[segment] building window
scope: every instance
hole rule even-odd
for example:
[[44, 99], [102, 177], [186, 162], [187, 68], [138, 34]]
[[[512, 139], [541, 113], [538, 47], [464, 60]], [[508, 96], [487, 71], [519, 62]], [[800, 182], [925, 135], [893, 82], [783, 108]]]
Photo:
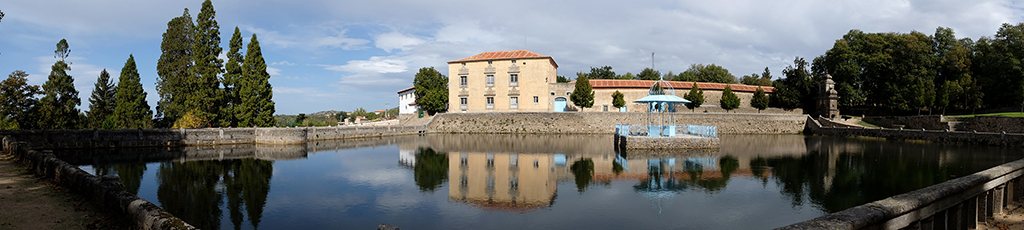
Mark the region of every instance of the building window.
[[555, 94], [555, 92], [553, 91], [549, 93], [551, 94], [549, 95], [554, 96]]
[[519, 108], [518, 107], [518, 97], [511, 97], [510, 100], [510, 108], [515, 109]]
[[533, 103], [535, 104], [539, 104], [539, 98], [538, 96], [534, 96], [533, 99]]
[[486, 84], [489, 88], [490, 87], [494, 86], [494, 75], [487, 75], [486, 78]]
[[512, 58], [511, 63], [515, 64], [517, 62], [515, 61], [517, 60], [513, 59]]
[[488, 64], [492, 64], [492, 61], [488, 61]]
[[606, 105], [603, 106], [603, 111], [607, 112], [608, 110], [608, 106]]
[[518, 86], [518, 74], [510, 74], [510, 86]]
[[494, 107], [494, 97], [487, 97], [486, 100], [486, 108], [489, 109], [493, 109]]
[[460, 99], [460, 109], [465, 110], [468, 108], [468, 99], [464, 97], [463, 97], [461, 98]]
[[460, 87], [464, 88], [468, 86], [468, 76], [460, 76]]

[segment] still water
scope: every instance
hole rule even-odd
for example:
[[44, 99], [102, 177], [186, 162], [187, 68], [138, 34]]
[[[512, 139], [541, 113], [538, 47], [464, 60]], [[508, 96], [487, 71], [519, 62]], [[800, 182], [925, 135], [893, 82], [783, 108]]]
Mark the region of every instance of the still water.
[[251, 145], [157, 149], [99, 150], [57, 153], [67, 161], [97, 175], [119, 175], [128, 190], [202, 229], [373, 229], [383, 222], [407, 229], [766, 229], [787, 225], [952, 179], [1024, 157], [1021, 150], [1008, 148], [793, 135], [722, 135], [722, 149], [711, 151], [615, 151], [611, 135], [425, 135], [363, 140], [328, 141], [289, 146], [257, 146]]

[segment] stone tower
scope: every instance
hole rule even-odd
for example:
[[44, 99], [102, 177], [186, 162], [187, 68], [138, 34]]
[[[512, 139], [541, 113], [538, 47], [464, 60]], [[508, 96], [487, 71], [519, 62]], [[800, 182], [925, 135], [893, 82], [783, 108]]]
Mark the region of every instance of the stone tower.
[[835, 83], [832, 79], [831, 75], [826, 74], [826, 79], [820, 83], [820, 89], [818, 95], [817, 114], [820, 116], [831, 119], [835, 119], [840, 117], [838, 107], [838, 101], [839, 97], [837, 92], [835, 89]]

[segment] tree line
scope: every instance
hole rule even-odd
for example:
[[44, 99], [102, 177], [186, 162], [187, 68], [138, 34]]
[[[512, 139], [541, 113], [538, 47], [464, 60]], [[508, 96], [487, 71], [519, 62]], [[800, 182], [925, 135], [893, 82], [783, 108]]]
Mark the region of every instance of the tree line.
[[[580, 77], [585, 77], [589, 79], [606, 79], [629, 80], [658, 80], [704, 82], [753, 85], [766, 86], [771, 86], [771, 74], [768, 68], [761, 74], [754, 73], [737, 78], [724, 67], [713, 64], [706, 65], [702, 64], [692, 64], [687, 70], [677, 74], [670, 72], [663, 74], [659, 71], [649, 68], [645, 68], [635, 75], [630, 72], [623, 74], [616, 74], [611, 66], [591, 67], [589, 73], [577, 72], [577, 80]], [[562, 83], [566, 83], [570, 82], [569, 78], [562, 76], [557, 76], [557, 82]]]
[[98, 77], [91, 96], [89, 110], [83, 113], [77, 107], [81, 105], [79, 93], [74, 87], [74, 78], [68, 72], [73, 64], [65, 59], [72, 53], [66, 38], [57, 43], [54, 56], [57, 61], [53, 64], [47, 80], [41, 87], [27, 84], [28, 74], [20, 70], [15, 71], [0, 83], [0, 129], [110, 129], [226, 127], [274, 126], [274, 105], [269, 77], [256, 35], [253, 34], [244, 57], [241, 52], [242, 44], [241, 34], [236, 26], [230, 42], [230, 50], [227, 54], [228, 60], [226, 65], [217, 56], [221, 53], [219, 31], [212, 2], [208, 0], [203, 3], [201, 11], [194, 24], [186, 8], [184, 14], [171, 20], [163, 37], [161, 48], [162, 54], [157, 64], [158, 74], [157, 90], [160, 98], [156, 108], [156, 119], [148, 102], [133, 55], [129, 56], [115, 85], [105, 68]]
[[806, 111], [812, 111], [819, 84], [828, 73], [833, 77], [839, 97], [840, 110], [851, 109], [899, 114], [944, 113], [949, 110], [973, 113], [977, 109], [1024, 108], [1024, 69], [1020, 68], [1024, 55], [1024, 22], [1015, 25], [1003, 24], [993, 37], [982, 37], [975, 41], [969, 38], [957, 38], [952, 28], [938, 27], [932, 36], [915, 31], [908, 33], [868, 33], [858, 30], [851, 30], [834, 44], [825, 54], [817, 57], [809, 64], [802, 58], [796, 58], [793, 65], [783, 71], [786, 78], [773, 81], [776, 91], [772, 106], [787, 108], [802, 108]]

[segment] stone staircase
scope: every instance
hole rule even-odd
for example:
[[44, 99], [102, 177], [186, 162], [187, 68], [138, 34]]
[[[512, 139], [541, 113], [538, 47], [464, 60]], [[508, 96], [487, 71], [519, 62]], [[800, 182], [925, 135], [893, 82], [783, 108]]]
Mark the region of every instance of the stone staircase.
[[970, 123], [971, 118], [965, 117], [954, 117], [942, 116], [942, 117], [941, 121], [949, 123], [948, 124], [950, 132], [951, 131], [968, 131], [967, 127], [971, 122]]

